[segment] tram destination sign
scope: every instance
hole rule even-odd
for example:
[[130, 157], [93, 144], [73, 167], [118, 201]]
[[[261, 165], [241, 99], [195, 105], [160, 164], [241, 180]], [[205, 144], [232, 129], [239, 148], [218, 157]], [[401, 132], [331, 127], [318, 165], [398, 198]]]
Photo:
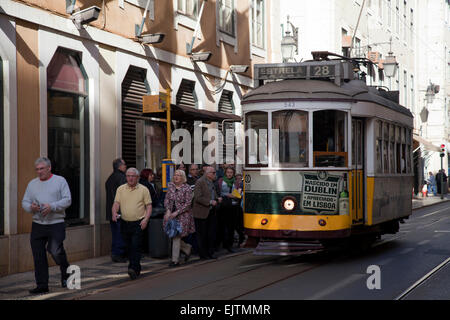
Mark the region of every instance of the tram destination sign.
[[298, 79], [321, 78], [334, 78], [337, 74], [336, 70], [340, 64], [335, 62], [318, 62], [314, 63], [306, 63], [296, 64], [292, 63], [280, 64], [265, 64], [255, 65], [255, 76], [257, 80], [266, 80], [289, 79]]

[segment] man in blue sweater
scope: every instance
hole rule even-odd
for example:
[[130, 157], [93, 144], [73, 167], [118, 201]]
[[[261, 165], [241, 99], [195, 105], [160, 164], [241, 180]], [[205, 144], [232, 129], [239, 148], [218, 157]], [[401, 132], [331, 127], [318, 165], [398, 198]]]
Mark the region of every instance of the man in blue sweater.
[[22, 206], [26, 212], [33, 213], [33, 220], [30, 240], [33, 256], [35, 268], [35, 276], [37, 287], [29, 291], [32, 294], [45, 293], [49, 291], [48, 286], [49, 277], [46, 250], [51, 254], [56, 264], [60, 266], [62, 287], [66, 287], [68, 278], [67, 269], [69, 266], [63, 244], [65, 237], [65, 211], [71, 204], [71, 196], [69, 187], [66, 181], [63, 177], [52, 174], [51, 169], [51, 163], [48, 158], [42, 157], [35, 160], [35, 169], [37, 174], [37, 178], [33, 179], [28, 185], [22, 201]]

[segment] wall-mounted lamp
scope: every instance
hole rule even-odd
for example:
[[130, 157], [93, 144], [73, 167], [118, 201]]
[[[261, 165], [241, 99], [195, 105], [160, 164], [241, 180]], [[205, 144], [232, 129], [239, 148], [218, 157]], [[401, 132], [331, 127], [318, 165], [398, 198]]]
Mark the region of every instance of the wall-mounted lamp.
[[149, 10], [150, 0], [148, 0], [147, 4], [144, 11], [141, 23], [140, 25], [135, 25], [135, 35], [137, 40], [143, 44], [155, 44], [160, 43], [164, 40], [165, 34], [161, 33], [149, 34], [142, 34], [142, 33], [148, 10]]
[[209, 60], [212, 55], [212, 53], [208, 51], [206, 52], [190, 52], [190, 56], [192, 61], [199, 62], [205, 62]]
[[392, 51], [391, 53], [390, 51], [383, 62], [383, 66], [384, 70], [386, 76], [390, 78], [391, 77], [395, 77], [396, 72], [398, 67], [398, 63], [396, 61], [396, 57], [392, 55]]
[[91, 7], [75, 12], [71, 15], [71, 18], [77, 29], [81, 29], [83, 24], [87, 24], [93, 21], [97, 20], [98, 17], [101, 9], [99, 7], [95, 6], [91, 6]]
[[392, 36], [389, 41], [390, 47], [390, 51], [388, 52], [388, 56], [386, 56], [386, 58], [383, 62], [383, 66], [385, 75], [390, 78], [395, 76], [396, 72], [398, 68], [398, 64], [396, 60], [396, 58], [393, 54], [392, 49]]
[[230, 67], [230, 71], [234, 73], [243, 73], [247, 72], [247, 71], [249, 67], [248, 65], [231, 65]]
[[426, 123], [428, 118], [429, 112], [427, 106], [429, 104], [433, 103], [435, 96], [440, 91], [440, 87], [441, 86], [433, 84], [430, 80], [430, 84], [428, 86], [426, 90], [425, 97], [426, 104], [423, 108], [420, 114], [420, 116], [422, 123]]
[[435, 96], [435, 94], [439, 93], [440, 89], [440, 85], [436, 85], [430, 82], [430, 83], [427, 88], [425, 96], [426, 96], [426, 100], [428, 104], [429, 104], [433, 103]]
[[203, 12], [204, 7], [207, 0], [203, 0], [198, 16], [192, 39], [190, 43], [186, 43], [186, 54], [190, 56], [192, 61], [197, 62], [205, 62], [209, 60], [212, 54], [211, 52], [192, 52], [192, 51], [194, 47], [194, 42], [198, 32], [200, 28], [200, 23]]
[[155, 34], [143, 34], [139, 36], [136, 37], [140, 43], [141, 42], [143, 44], [154, 44], [161, 43], [163, 40], [165, 36], [165, 34], [161, 33], [157, 33]]

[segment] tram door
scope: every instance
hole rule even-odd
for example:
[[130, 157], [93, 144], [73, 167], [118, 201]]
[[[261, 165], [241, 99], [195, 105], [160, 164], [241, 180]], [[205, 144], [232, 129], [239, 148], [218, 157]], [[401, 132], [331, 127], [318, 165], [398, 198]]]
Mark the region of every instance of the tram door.
[[350, 184], [350, 190], [351, 201], [350, 206], [352, 214], [352, 218], [353, 224], [360, 224], [364, 223], [364, 147], [364, 119], [352, 118], [352, 169], [349, 176]]

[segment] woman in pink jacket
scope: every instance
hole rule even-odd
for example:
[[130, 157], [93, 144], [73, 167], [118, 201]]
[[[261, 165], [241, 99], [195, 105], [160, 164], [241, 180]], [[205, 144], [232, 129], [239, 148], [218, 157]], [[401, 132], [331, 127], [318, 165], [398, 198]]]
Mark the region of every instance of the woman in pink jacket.
[[167, 192], [164, 203], [166, 211], [164, 218], [164, 227], [170, 219], [176, 219], [179, 224], [181, 225], [182, 231], [181, 233], [172, 238], [172, 260], [169, 266], [174, 267], [179, 265], [179, 260], [180, 252], [185, 253], [185, 263], [190, 258], [192, 247], [181, 239], [196, 231], [191, 207], [192, 199], [192, 191], [190, 186], [186, 184], [186, 173], [182, 170], [176, 170], [172, 182], [169, 183]]

